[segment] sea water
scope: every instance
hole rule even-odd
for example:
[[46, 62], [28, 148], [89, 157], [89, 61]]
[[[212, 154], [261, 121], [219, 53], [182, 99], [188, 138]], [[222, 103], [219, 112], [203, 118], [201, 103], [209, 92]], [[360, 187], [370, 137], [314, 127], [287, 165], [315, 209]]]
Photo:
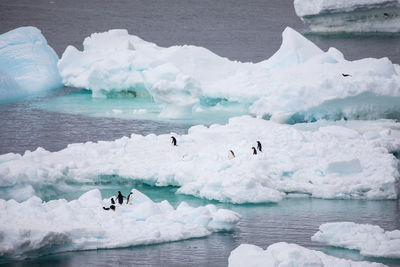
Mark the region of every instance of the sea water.
[[[269, 57], [279, 48], [281, 31], [287, 26], [306, 32], [302, 22], [295, 16], [292, 0], [264, 1], [260, 0], [250, 1], [175, 0], [171, 1], [99, 1], [89, 0], [80, 2], [37, 0], [38, 1], [18, 0], [14, 1], [0, 1], [0, 32], [2, 33], [20, 26], [31, 25], [38, 27], [60, 57], [67, 45], [71, 44], [81, 49], [83, 39], [92, 33], [115, 28], [126, 28], [131, 33], [163, 46], [178, 44], [191, 44], [205, 47], [218, 54], [233, 60], [258, 62]], [[101, 182], [85, 185], [74, 185], [76, 190], [59, 195], [48, 194], [46, 200], [60, 198], [73, 199], [91, 188], [99, 188], [105, 197], [114, 196], [119, 189], [126, 195], [132, 187], [140, 190], [155, 201], [167, 200], [176, 207], [183, 200], [194, 206], [204, 205], [210, 203], [239, 212], [243, 217], [234, 231], [213, 234], [209, 237], [155, 245], [105, 250], [68, 252], [15, 262], [1, 262], [6, 265], [17, 266], [78, 266], [146, 265], [152, 266], [226, 266], [229, 253], [241, 243], [251, 243], [264, 248], [273, 243], [283, 241], [294, 243], [313, 249], [317, 249], [334, 256], [358, 260], [376, 261], [393, 266], [400, 266], [400, 261], [378, 258], [365, 258], [356, 251], [329, 247], [311, 241], [311, 237], [322, 223], [340, 221], [376, 224], [389, 231], [400, 228], [400, 201], [326, 200], [304, 198], [286, 199], [277, 204], [237, 205], [214, 202], [183, 195], [175, 194], [177, 187], [157, 187], [118, 178], [115, 183]], [[111, 140], [134, 133], [142, 134], [185, 133], [190, 126], [199, 122], [206, 124], [217, 122], [223, 123], [230, 116], [244, 112], [239, 108], [234, 110], [233, 114], [220, 114], [219, 118], [195, 121], [159, 121], [150, 115], [160, 107], [150, 103], [137, 103], [139, 108], [132, 108], [122, 99], [93, 100], [88, 92], [73, 88], [67, 88], [47, 96], [39, 96], [17, 102], [0, 105], [0, 154], [11, 152], [22, 153], [26, 150], [34, 150], [39, 146], [51, 151], [56, 151], [65, 148], [68, 144], [88, 141]], [[347, 59], [388, 56], [394, 63], [400, 63], [400, 37], [395, 35], [329, 36], [318, 36], [308, 35], [309, 39], [325, 50], [332, 46], [342, 51]], [[132, 116], [135, 110], [146, 109], [146, 117], [140, 118], [141, 110]]]

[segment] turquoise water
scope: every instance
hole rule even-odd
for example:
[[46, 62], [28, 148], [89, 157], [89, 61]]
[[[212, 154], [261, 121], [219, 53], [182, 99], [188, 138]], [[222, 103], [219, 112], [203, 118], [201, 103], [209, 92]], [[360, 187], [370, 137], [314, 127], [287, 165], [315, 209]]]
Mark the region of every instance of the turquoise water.
[[66, 88], [51, 97], [47, 97], [42, 101], [37, 101], [31, 105], [32, 107], [46, 111], [64, 113], [83, 115], [92, 117], [113, 118], [128, 120], [149, 120], [153, 121], [177, 123], [183, 125], [195, 125], [200, 124], [209, 125], [215, 123], [225, 124], [230, 117], [242, 115], [248, 113], [248, 105], [234, 102], [229, 102], [223, 99], [201, 99], [199, 103], [194, 106], [190, 118], [176, 118], [170, 119], [160, 118], [159, 115], [163, 107], [162, 104], [157, 103], [150, 97], [135, 97], [128, 93], [109, 95], [104, 98], [93, 98], [90, 91], [71, 88]]

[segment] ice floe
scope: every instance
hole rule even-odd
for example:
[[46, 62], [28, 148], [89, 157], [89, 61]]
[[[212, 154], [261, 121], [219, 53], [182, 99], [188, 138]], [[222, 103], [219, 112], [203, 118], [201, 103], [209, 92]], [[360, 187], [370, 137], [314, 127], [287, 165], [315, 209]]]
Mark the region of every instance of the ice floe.
[[334, 223], [329, 223], [323, 224], [319, 227], [319, 231], [313, 235], [312, 240], [324, 243], [329, 245], [351, 249], [359, 250], [362, 255], [367, 256], [393, 258], [400, 258], [400, 230], [389, 231], [385, 231], [380, 227], [376, 225], [366, 224], [357, 224], [353, 222], [336, 222]]
[[103, 206], [110, 207], [110, 199], [102, 199], [100, 191], [95, 189], [83, 194], [80, 198], [69, 202], [64, 199], [60, 199], [43, 202], [39, 197], [33, 197], [24, 202], [19, 203], [14, 200], [7, 201], [0, 199], [0, 257], [11, 258], [20, 258], [67, 251], [124, 247], [174, 241], [191, 238], [203, 237], [222, 230], [231, 230], [240, 219], [240, 215], [229, 210], [217, 209], [214, 205], [210, 205], [194, 208], [183, 202], [175, 209], [165, 200], [159, 203], [155, 203], [145, 195], [133, 188], [130, 203], [121, 205], [116, 204], [116, 210], [103, 210]]
[[396, 0], [308, 0], [294, 0], [294, 5], [296, 13], [308, 26], [309, 24], [311, 30], [317, 32], [400, 32], [400, 1]]
[[30, 94], [63, 87], [57, 67], [58, 57], [54, 50], [48, 45], [46, 39], [37, 28], [31, 26], [29, 27], [21, 27], [0, 35], [0, 101], [13, 99]]
[[[237, 203], [278, 202], [287, 194], [298, 193], [308, 194], [312, 197], [334, 199], [396, 199], [398, 195], [399, 172], [398, 168], [399, 160], [392, 154], [400, 151], [400, 135], [399, 124], [389, 120], [373, 121], [352, 121], [324, 122], [290, 125], [245, 116], [232, 118], [227, 125], [195, 126], [189, 129], [188, 134], [182, 135], [173, 134], [177, 140], [177, 146], [171, 146], [171, 135], [133, 135], [113, 141], [88, 142], [83, 144], [72, 144], [59, 152], [50, 152], [40, 148], [32, 152], [28, 151], [23, 155], [8, 153], [0, 156], [0, 191], [3, 197], [23, 200], [34, 194], [42, 197], [46, 187], [50, 186], [57, 192], [65, 192], [70, 184], [87, 184], [94, 183], [100, 179], [134, 179], [159, 186], [173, 185], [179, 187], [177, 192], [204, 198]], [[256, 141], [262, 141], [263, 151], [254, 156], [251, 148], [257, 145]], [[228, 159], [228, 150], [233, 150], [236, 157]]]
[[249, 107], [248, 112], [259, 117], [265, 117], [284, 122], [312, 121], [318, 119], [362, 118], [367, 119], [387, 118], [399, 113], [400, 107], [400, 76], [395, 65], [387, 58], [376, 59], [368, 58], [352, 61], [346, 60], [340, 51], [331, 47], [326, 53], [300, 34], [288, 27], [283, 31], [281, 48], [270, 58], [258, 63], [243, 63], [220, 57], [205, 48], [185, 45], [163, 48], [130, 34], [125, 30], [111, 30], [107, 32], [93, 34], [83, 41], [84, 50], [80, 51], [72, 46], [68, 46], [58, 63], [58, 68], [64, 84], [76, 87], [90, 89], [93, 97], [105, 97], [119, 93], [139, 97], [149, 97], [164, 106], [159, 117], [168, 118], [176, 118], [189, 117], [198, 110], [215, 106], [222, 102], [239, 103]]
[[368, 266], [372, 266], [376, 267], [385, 265], [379, 263], [375, 263], [363, 261], [355, 261], [343, 259], [327, 255], [319, 251], [311, 250], [295, 244], [291, 244], [283, 242], [279, 242], [271, 245], [265, 250], [255, 245], [247, 244], [243, 244], [232, 251], [229, 257], [229, 267], [240, 267], [244, 266], [261, 267], [279, 267], [290, 266], [294, 267], [307, 266], [344, 266], [348, 267], [357, 266], [361, 267]]

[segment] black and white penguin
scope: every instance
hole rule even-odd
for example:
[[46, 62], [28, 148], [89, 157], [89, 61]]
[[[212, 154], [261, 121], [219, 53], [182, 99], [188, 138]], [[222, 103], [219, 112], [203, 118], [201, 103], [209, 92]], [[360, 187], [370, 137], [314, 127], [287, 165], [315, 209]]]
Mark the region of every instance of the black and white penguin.
[[122, 205], [123, 204], [123, 200], [124, 196], [122, 195], [120, 191], [118, 191], [118, 194], [117, 199], [119, 204]]
[[260, 141], [257, 141], [257, 148], [261, 153], [262, 151], [262, 146]]
[[132, 193], [131, 191], [127, 197], [127, 200], [126, 204], [129, 204], [129, 202], [131, 198]]
[[257, 155], [257, 151], [255, 147], [252, 147], [253, 153], [253, 155]]
[[175, 146], [177, 146], [177, 141], [175, 137], [173, 136], [171, 136], [172, 141], [172, 145]]
[[235, 158], [235, 155], [233, 151], [231, 150], [229, 150], [228, 153], [228, 158], [231, 159]]
[[342, 76], [345, 77], [352, 76], [350, 74], [346, 74], [342, 73]]
[[111, 199], [111, 204], [113, 204], [114, 206], [115, 202], [113, 196]]
[[110, 209], [114, 211], [115, 211], [115, 205], [111, 205], [109, 208], [103, 207], [104, 210], [110, 210]]

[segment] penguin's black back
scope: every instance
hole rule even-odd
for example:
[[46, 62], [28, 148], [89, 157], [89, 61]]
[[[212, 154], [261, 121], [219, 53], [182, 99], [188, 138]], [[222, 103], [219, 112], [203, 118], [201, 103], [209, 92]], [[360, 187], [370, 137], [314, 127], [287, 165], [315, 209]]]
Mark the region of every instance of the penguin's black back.
[[262, 151], [262, 146], [260, 141], [257, 141], [257, 148], [261, 153]]
[[255, 147], [252, 147], [253, 153], [253, 155], [256, 155], [257, 153], [257, 149], [256, 151]]
[[177, 141], [175, 137], [173, 136], [171, 136], [173, 146], [176, 146], [177, 145]]

